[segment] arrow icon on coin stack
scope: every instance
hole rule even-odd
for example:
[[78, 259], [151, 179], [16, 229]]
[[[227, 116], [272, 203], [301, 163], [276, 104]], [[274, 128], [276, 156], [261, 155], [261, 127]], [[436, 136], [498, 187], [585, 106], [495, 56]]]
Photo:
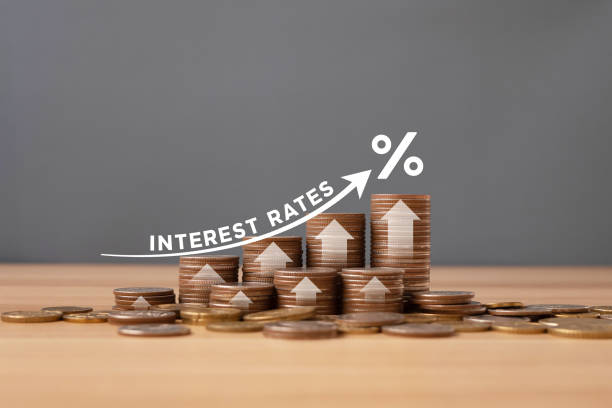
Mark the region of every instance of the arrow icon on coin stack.
[[202, 280], [209, 281], [226, 282], [209, 264], [205, 264], [200, 270], [200, 271], [191, 278], [191, 280]]
[[328, 260], [336, 262], [345, 263], [347, 260], [347, 241], [354, 239], [352, 235], [348, 233], [340, 223], [333, 219], [316, 237], [316, 239], [321, 240], [322, 250], [321, 252], [323, 260]]
[[381, 218], [387, 221], [387, 241], [390, 255], [411, 257], [413, 254], [413, 222], [420, 219], [402, 200], [398, 200], [394, 206]]
[[245, 295], [242, 291], [240, 291], [228, 302], [232, 305], [237, 307], [241, 309], [248, 309], [249, 305], [253, 303], [249, 297]]
[[261, 272], [270, 272], [280, 268], [286, 267], [287, 262], [292, 262], [292, 260], [276, 243], [272, 242], [255, 260], [255, 262], [260, 262]]
[[384, 301], [386, 293], [390, 292], [382, 282], [375, 276], [359, 291], [363, 292], [366, 300], [382, 300]]
[[296, 303], [301, 304], [306, 304], [311, 305], [316, 303], [316, 294], [322, 292], [308, 277], [304, 277], [291, 291], [291, 293], [295, 293]]
[[143, 296], [139, 296], [132, 304], [132, 308], [133, 306], [135, 310], [147, 310], [149, 309], [151, 305]]

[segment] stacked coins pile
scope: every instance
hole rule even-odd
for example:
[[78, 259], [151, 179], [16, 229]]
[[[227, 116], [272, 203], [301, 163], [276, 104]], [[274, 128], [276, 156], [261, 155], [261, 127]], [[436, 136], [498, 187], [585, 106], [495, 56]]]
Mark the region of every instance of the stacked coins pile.
[[112, 309], [121, 310], [147, 310], [156, 305], [175, 303], [175, 296], [173, 288], [149, 287], [127, 287], [114, 289], [115, 301], [115, 305]]
[[403, 270], [394, 268], [344, 268], [341, 273], [342, 281], [342, 305], [343, 313], [362, 312], [401, 312], [403, 303]]
[[414, 308], [411, 299], [411, 294], [429, 290], [430, 280], [431, 230], [431, 208], [429, 195], [389, 194], [372, 194], [371, 199], [371, 265], [378, 267], [391, 267], [404, 269], [404, 306], [407, 311]]
[[274, 285], [271, 283], [265, 283], [246, 282], [242, 283], [229, 283], [213, 285], [211, 289], [209, 306], [213, 308], [233, 308], [240, 309], [243, 314], [257, 312], [275, 308], [276, 302], [274, 290]]
[[210, 287], [215, 284], [238, 281], [239, 256], [182, 256], [179, 262], [179, 302], [196, 304], [207, 305], [209, 301]]
[[312, 267], [305, 268], [287, 268], [277, 269], [274, 273], [274, 285], [276, 289], [279, 308], [294, 308], [302, 306], [314, 306], [317, 315], [333, 315], [338, 313], [339, 306], [339, 277], [336, 268]]
[[484, 305], [479, 302], [471, 301], [474, 296], [474, 292], [466, 291], [431, 291], [427, 292], [416, 293], [412, 295], [412, 302], [418, 305], [420, 311], [431, 314], [448, 315], [452, 315], [458, 317], [473, 315], [477, 315], [486, 313], [487, 309]]
[[[249, 244], [243, 246], [243, 270], [242, 282], [253, 282], [272, 283], [274, 276], [274, 270], [287, 267], [302, 267], [302, 238], [298, 236], [279, 236], [268, 238]], [[250, 239], [254, 237], [245, 237], [244, 240]]]
[[321, 213], [306, 222], [307, 266], [312, 267], [332, 267], [340, 269], [347, 267], [363, 267], [365, 260], [365, 215], [361, 213]]

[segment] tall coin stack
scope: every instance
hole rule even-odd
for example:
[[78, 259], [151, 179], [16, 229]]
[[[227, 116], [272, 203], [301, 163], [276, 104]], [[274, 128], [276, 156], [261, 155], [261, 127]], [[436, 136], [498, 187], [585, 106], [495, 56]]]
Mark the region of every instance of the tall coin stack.
[[388, 267], [401, 268], [404, 272], [404, 306], [406, 311], [413, 310], [415, 306], [411, 299], [411, 294], [429, 290], [430, 280], [431, 230], [431, 208], [429, 195], [391, 194], [372, 194], [371, 199], [371, 265], [377, 267]]
[[365, 260], [365, 215], [361, 213], [321, 213], [306, 222], [307, 266], [312, 267], [332, 267], [340, 269], [347, 267], [363, 267]]
[[[249, 244], [243, 246], [243, 265], [242, 269], [243, 273], [242, 278], [242, 282], [252, 282], [273, 283], [274, 275], [274, 270], [281, 268], [302, 266], [302, 237], [298, 236], [278, 236], [276, 237], [268, 238]], [[254, 237], [245, 237], [244, 240], [250, 239]]]
[[373, 268], [344, 268], [341, 273], [342, 281], [342, 297], [343, 313], [362, 312], [401, 312], [403, 308], [403, 270], [394, 268], [371, 267]]
[[243, 314], [257, 312], [275, 308], [276, 304], [274, 285], [271, 283], [264, 283], [244, 282], [242, 283], [229, 283], [213, 285], [211, 288], [209, 306], [216, 308], [233, 308], [240, 309]]
[[119, 310], [147, 310], [156, 305], [164, 304], [175, 303], [175, 296], [173, 288], [151, 287], [127, 287], [125, 288], [118, 288], [113, 290], [115, 298], [115, 305], [112, 309]]
[[315, 306], [317, 315], [333, 315], [338, 313], [339, 305], [339, 278], [337, 269], [333, 268], [315, 267], [308, 267], [304, 268], [285, 268], [277, 269], [274, 273], [274, 284], [277, 294], [278, 308], [289, 308], [303, 306]]
[[238, 282], [239, 256], [182, 256], [179, 262], [179, 303], [187, 303], [207, 305], [209, 301], [209, 297], [211, 286], [215, 284], [229, 282]]

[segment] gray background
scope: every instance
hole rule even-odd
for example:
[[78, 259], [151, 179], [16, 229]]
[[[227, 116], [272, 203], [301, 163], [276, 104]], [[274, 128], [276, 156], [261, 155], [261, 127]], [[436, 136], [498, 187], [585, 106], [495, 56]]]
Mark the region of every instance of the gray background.
[[[178, 233], [219, 226], [263, 214], [326, 179], [338, 187], [342, 175], [369, 168], [380, 171], [386, 159], [371, 152], [370, 138], [384, 132], [398, 142], [407, 130], [420, 131], [410, 151], [425, 160], [425, 172], [417, 178], [407, 177], [399, 166], [388, 181], [370, 181], [366, 192], [428, 193], [432, 194], [434, 264], [612, 264], [610, 202], [612, 131], [612, 1], [604, 1], [171, 1], [0, 0], [0, 163], [1, 191], [0, 261], [108, 261], [99, 252], [146, 252], [149, 233]], [[334, 210], [366, 212], [370, 204], [351, 195]]]

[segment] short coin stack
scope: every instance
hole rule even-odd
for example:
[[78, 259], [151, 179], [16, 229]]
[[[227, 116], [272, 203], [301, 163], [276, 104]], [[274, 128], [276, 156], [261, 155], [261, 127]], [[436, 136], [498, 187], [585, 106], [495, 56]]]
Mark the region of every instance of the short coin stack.
[[343, 313], [362, 312], [401, 312], [403, 303], [403, 269], [391, 268], [374, 267], [372, 268], [344, 268], [341, 273], [342, 281], [342, 304]]
[[306, 222], [307, 266], [312, 267], [332, 267], [340, 269], [347, 267], [363, 267], [365, 260], [365, 215], [361, 213], [321, 213]]
[[277, 269], [274, 273], [274, 285], [276, 289], [279, 308], [294, 308], [304, 306], [315, 306], [317, 315], [328, 315], [337, 314], [340, 305], [339, 293], [340, 287], [339, 276], [336, 268], [313, 267], [307, 267], [305, 268], [285, 268]]
[[114, 309], [123, 310], [147, 310], [156, 305], [175, 303], [175, 296], [173, 288], [153, 287], [127, 287], [125, 288], [118, 288], [113, 291], [115, 298], [115, 305]]
[[275, 308], [276, 301], [274, 294], [274, 285], [271, 283], [265, 283], [246, 282], [242, 283], [229, 283], [213, 285], [211, 289], [209, 306], [213, 308], [233, 308], [240, 309], [243, 314], [257, 312]]
[[371, 199], [371, 266], [402, 268], [404, 272], [404, 301], [405, 309], [409, 311], [411, 304], [411, 294], [429, 290], [430, 278], [431, 232], [431, 208], [429, 195], [389, 194], [372, 194]]
[[[278, 236], [275, 237], [263, 239], [254, 243], [243, 245], [243, 269], [242, 282], [254, 282], [273, 283], [274, 269], [289, 267], [302, 267], [302, 238], [298, 236]], [[254, 237], [245, 237], [244, 240], [250, 239]]]
[[418, 305], [421, 311], [426, 313], [455, 316], [458, 318], [465, 316], [485, 314], [487, 310], [486, 307], [479, 302], [471, 301], [474, 296], [474, 292], [466, 291], [431, 291], [412, 294], [412, 301]]
[[238, 281], [239, 256], [182, 256], [179, 262], [179, 303], [185, 303], [207, 305], [209, 301], [210, 287], [215, 284]]

